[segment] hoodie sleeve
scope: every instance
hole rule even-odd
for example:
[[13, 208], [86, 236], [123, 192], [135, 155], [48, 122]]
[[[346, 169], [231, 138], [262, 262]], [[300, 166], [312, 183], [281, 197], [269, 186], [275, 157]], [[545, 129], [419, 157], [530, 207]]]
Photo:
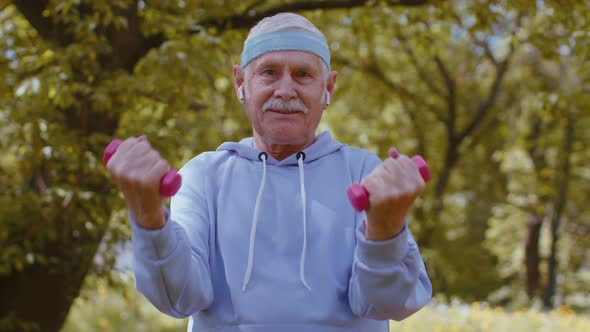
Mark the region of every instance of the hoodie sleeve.
[[[352, 311], [358, 316], [380, 320], [392, 319], [399, 321], [408, 317], [422, 308], [430, 301], [432, 294], [432, 287], [426, 271], [424, 263], [412, 234], [406, 225], [400, 234], [390, 239], [383, 241], [370, 241], [365, 238], [364, 212], [358, 214], [360, 221], [356, 229], [356, 238], [357, 242], [354, 255], [352, 275], [350, 279], [348, 296]], [[369, 174], [381, 161], [375, 156], [363, 173], [361, 178]]]
[[147, 230], [137, 225], [130, 215], [132, 227], [132, 241], [134, 261], [134, 270], [136, 281], [136, 288], [157, 308], [161, 311], [176, 318], [184, 318], [207, 308], [213, 302], [213, 292], [209, 264], [209, 219], [207, 215], [207, 203], [201, 190], [194, 190], [202, 187], [196, 172], [186, 172], [180, 171], [183, 178], [183, 184], [177, 194], [173, 197], [171, 205], [171, 213], [166, 209], [166, 223], [163, 228], [156, 230]]

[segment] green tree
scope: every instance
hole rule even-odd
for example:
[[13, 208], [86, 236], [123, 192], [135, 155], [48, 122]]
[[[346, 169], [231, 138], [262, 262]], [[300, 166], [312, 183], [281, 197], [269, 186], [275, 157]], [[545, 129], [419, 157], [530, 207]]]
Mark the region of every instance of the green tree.
[[[284, 3], [279, 1], [184, 1], [94, 0], [14, 0], [0, 2], [0, 69], [3, 79], [0, 84], [2, 133], [1, 181], [0, 198], [1, 249], [0, 270], [0, 327], [9, 330], [21, 329], [58, 331], [87, 274], [112, 263], [114, 251], [111, 246], [129, 235], [122, 203], [101, 165], [102, 150], [112, 137], [147, 134], [153, 144], [175, 166], [199, 151], [213, 148], [224, 140], [236, 139], [251, 134], [244, 113], [238, 113], [231, 82], [231, 64], [237, 62], [245, 30], [263, 17], [280, 11], [347, 8], [366, 5], [369, 1], [317, 1]], [[426, 1], [391, 1], [388, 5], [420, 5]], [[99, 251], [99, 243], [105, 243], [107, 247]]]
[[238, 61], [246, 30], [264, 16], [283, 11], [303, 11], [328, 36], [335, 68], [339, 73], [336, 94], [321, 126], [343, 141], [368, 148], [384, 156], [392, 144], [406, 154], [421, 153], [428, 160], [433, 177], [424, 196], [417, 201], [409, 222], [422, 250], [437, 295], [519, 306], [537, 302], [549, 307], [564, 303], [588, 309], [590, 215], [587, 204], [590, 194], [590, 119], [587, 2], [459, 0], [443, 2], [409, 1], [209, 1], [70, 0], [0, 1], [0, 148], [0, 329], [58, 331], [89, 272], [108, 276], [116, 253], [115, 245], [129, 236], [126, 212], [100, 161], [103, 149], [112, 138], [146, 134], [154, 146], [176, 167], [201, 151], [213, 149], [223, 141], [236, 140], [251, 134], [246, 116], [235, 99], [230, 66]]
[[[488, 232], [488, 245], [500, 258], [501, 274], [510, 282], [493, 296], [517, 303], [541, 303], [547, 309], [566, 303], [575, 307], [588, 308], [590, 302], [582, 300], [583, 288], [587, 292], [588, 269], [587, 248], [588, 220], [579, 214], [587, 210], [585, 202], [588, 198], [589, 179], [583, 166], [588, 157], [588, 112], [582, 111], [588, 107], [588, 48], [588, 14], [583, 10], [584, 2], [572, 2], [562, 6], [538, 5], [530, 20], [530, 29], [519, 36], [529, 44], [528, 71], [535, 79], [524, 82], [521, 87], [526, 93], [511, 115], [505, 129], [511, 135], [503, 152], [496, 155], [502, 160], [502, 170], [509, 178], [506, 202], [496, 205]], [[521, 258], [525, 263], [525, 269], [521, 265]], [[524, 238], [524, 248], [519, 244]]]
[[[341, 42], [357, 44], [343, 47], [347, 52], [335, 59], [356, 75], [345, 83], [343, 120], [354, 118], [353, 114], [362, 112], [364, 125], [349, 135], [365, 137], [370, 147], [383, 153], [394, 143], [403, 151], [419, 153], [426, 157], [435, 176], [422, 200], [418, 201], [411, 223], [423, 252], [437, 293], [472, 300], [484, 298], [501, 283], [495, 269], [495, 256], [480, 243], [485, 239], [486, 222], [494, 201], [504, 199], [504, 177], [497, 171], [498, 163], [490, 162], [489, 156], [502, 147], [497, 125], [503, 115], [520, 96], [514, 86], [520, 84], [514, 76], [519, 74], [518, 68], [512, 69], [511, 65], [518, 53], [518, 45], [511, 42], [521, 24], [519, 15], [511, 15], [499, 8], [495, 11], [488, 11], [489, 2], [473, 3], [455, 2], [421, 10], [401, 10], [382, 8], [377, 16], [359, 12], [351, 21], [350, 34], [358, 35], [357, 39]], [[360, 80], [367, 82], [362, 91], [358, 91]], [[354, 100], [360, 94], [368, 98]], [[349, 131], [351, 127], [343, 125], [342, 130]]]
[[[335, 107], [338, 111], [328, 115], [328, 125], [347, 141], [359, 139], [360, 143], [384, 155], [390, 145], [397, 143], [399, 150], [420, 153], [426, 157], [435, 176], [425, 196], [417, 203], [411, 224], [426, 257], [436, 293], [471, 300], [489, 298], [496, 303], [527, 304], [542, 296], [545, 307], [551, 308], [556, 293], [573, 305], [588, 306], [580, 297], [588, 278], [588, 250], [570, 243], [584, 244], [588, 221], [580, 215], [588, 194], [588, 177], [581, 168], [588, 152], [585, 136], [588, 131], [588, 123], [583, 110], [587, 108], [588, 46], [588, 20], [584, 2], [570, 2], [564, 6], [552, 2], [454, 1], [445, 4], [414, 10], [383, 7], [375, 16], [361, 10], [349, 11], [342, 17], [328, 15], [322, 20], [328, 27], [343, 22], [347, 29], [334, 31], [330, 38], [338, 49], [334, 61], [342, 66]], [[523, 162], [534, 161], [533, 174], [510, 168], [523, 154], [536, 155]], [[547, 241], [539, 243], [542, 224]], [[521, 212], [540, 210], [542, 215]], [[531, 292], [528, 300], [523, 293], [526, 288]], [[566, 280], [556, 287], [557, 277]]]

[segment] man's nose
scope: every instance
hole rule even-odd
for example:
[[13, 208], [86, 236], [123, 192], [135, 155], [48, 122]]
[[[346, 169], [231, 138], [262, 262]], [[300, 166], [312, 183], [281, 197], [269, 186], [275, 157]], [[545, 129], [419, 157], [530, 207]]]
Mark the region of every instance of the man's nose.
[[295, 90], [295, 84], [296, 84], [290, 75], [284, 74], [281, 78], [277, 83], [277, 86], [274, 92], [274, 98], [280, 98], [284, 100], [290, 100], [296, 98], [297, 94]]

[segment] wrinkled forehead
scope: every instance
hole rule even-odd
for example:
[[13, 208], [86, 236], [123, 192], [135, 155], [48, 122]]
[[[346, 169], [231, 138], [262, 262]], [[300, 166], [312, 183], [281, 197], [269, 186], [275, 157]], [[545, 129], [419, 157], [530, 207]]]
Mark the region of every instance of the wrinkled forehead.
[[326, 40], [321, 36], [311, 32], [300, 30], [280, 30], [262, 34], [248, 39], [245, 43], [241, 58], [241, 67], [244, 68], [256, 59], [264, 55], [275, 53], [282, 51], [298, 51], [319, 57], [326, 65], [330, 71], [330, 55], [328, 46]]

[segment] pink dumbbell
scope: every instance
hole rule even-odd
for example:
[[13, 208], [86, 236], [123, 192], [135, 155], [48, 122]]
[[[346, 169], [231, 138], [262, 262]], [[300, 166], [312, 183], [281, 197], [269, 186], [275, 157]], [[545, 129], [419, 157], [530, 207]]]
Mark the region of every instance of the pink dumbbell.
[[[179, 189], [181, 185], [182, 181], [182, 177], [174, 170], [169, 170], [163, 177], [160, 182], [160, 194], [165, 197], [169, 197], [174, 195]], [[106, 148], [103, 155], [103, 163], [105, 166], [118, 148], [122, 141], [118, 139], [114, 139]]]
[[[357, 211], [363, 211], [369, 208], [369, 194], [367, 190], [360, 183], [354, 183], [347, 188], [347, 194], [350, 201], [353, 207]], [[426, 183], [430, 178], [430, 174], [428, 166], [425, 160], [419, 155], [416, 155], [410, 158], [416, 164], [423, 179]], [[398, 154], [395, 150], [390, 150], [390, 156], [393, 158], [397, 158]]]

